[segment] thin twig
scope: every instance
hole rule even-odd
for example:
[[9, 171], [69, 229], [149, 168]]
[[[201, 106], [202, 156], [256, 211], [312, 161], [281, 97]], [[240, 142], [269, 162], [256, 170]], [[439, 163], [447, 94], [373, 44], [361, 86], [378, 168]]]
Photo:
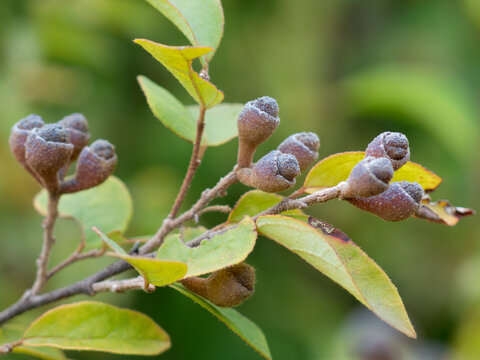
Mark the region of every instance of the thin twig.
[[220, 180], [214, 188], [205, 190], [198, 201], [187, 211], [175, 219], [165, 219], [162, 225], [154, 236], [144, 245], [139, 250], [139, 254], [144, 254], [152, 251], [157, 248], [162, 244], [165, 237], [174, 229], [180, 226], [186, 222], [195, 218], [198, 213], [215, 198], [224, 194], [227, 189], [238, 181], [237, 175], [233, 169], [232, 171], [222, 178]]
[[152, 292], [156, 289], [154, 285], [150, 284], [146, 284], [145, 279], [140, 276], [135, 278], [124, 280], [107, 280], [93, 284], [92, 287], [93, 292], [98, 293], [103, 292], [107, 292], [122, 293], [129, 290], [143, 290], [147, 292]]
[[55, 242], [54, 235], [54, 228], [56, 220], [58, 216], [58, 208], [59, 197], [58, 193], [53, 193], [49, 192], [47, 210], [47, 215], [43, 223], [44, 231], [44, 241], [40, 255], [37, 260], [37, 272], [35, 281], [29, 294], [35, 295], [39, 293], [48, 279], [47, 272], [47, 268], [52, 248]]
[[[335, 186], [321, 190], [320, 190], [312, 194], [299, 199], [296, 198], [302, 193], [301, 190], [297, 191], [274, 206], [254, 216], [252, 219], [257, 220], [260, 216], [267, 215], [279, 214], [286, 211], [296, 209], [303, 209], [313, 204], [323, 203], [337, 198], [340, 196], [342, 188], [346, 185], [344, 181]], [[234, 228], [238, 225], [229, 225], [231, 226], [216, 227], [185, 244], [190, 247], [198, 247], [202, 241], [206, 239], [211, 239], [213, 236], [224, 233], [229, 230]]]
[[211, 212], [216, 212], [229, 213], [232, 209], [230, 206], [226, 205], [214, 205], [206, 207], [204, 209], [200, 210], [197, 214], [197, 216], [200, 216], [206, 213]]
[[104, 254], [107, 248], [98, 249], [94, 249], [89, 251], [85, 253], [81, 253], [84, 247], [80, 245], [69, 257], [60, 263], [50, 270], [47, 274], [47, 279], [49, 279], [58, 272], [68, 266], [78, 261], [90, 258], [98, 257]]
[[201, 162], [200, 150], [204, 127], [205, 127], [205, 114], [206, 110], [205, 106], [201, 105], [199, 112], [199, 117], [197, 121], [197, 125], [195, 142], [187, 172], [180, 189], [176, 199], [168, 216], [169, 219], [174, 219], [176, 216], [182, 204], [188, 190], [189, 189], [195, 173]]
[[24, 340], [18, 340], [13, 342], [1, 345], [0, 348], [0, 356], [6, 355], [11, 352], [12, 352], [14, 348], [19, 346], [22, 345], [23, 341]]

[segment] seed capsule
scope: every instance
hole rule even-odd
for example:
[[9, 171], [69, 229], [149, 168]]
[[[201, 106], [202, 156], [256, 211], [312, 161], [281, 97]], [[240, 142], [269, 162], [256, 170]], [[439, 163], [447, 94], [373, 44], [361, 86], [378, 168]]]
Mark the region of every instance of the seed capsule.
[[396, 132], [384, 132], [377, 136], [368, 146], [366, 150], [366, 156], [370, 156], [378, 158], [383, 157], [389, 158], [395, 171], [398, 169], [410, 160], [410, 152], [408, 140], [404, 134]]
[[88, 123], [84, 115], [79, 113], [74, 113], [67, 116], [62, 119], [58, 123], [63, 126], [67, 129], [70, 135], [70, 141], [74, 146], [74, 151], [72, 155], [70, 160], [73, 161], [77, 159], [82, 149], [87, 145], [90, 140], [89, 128]]
[[318, 151], [320, 144], [319, 138], [316, 134], [309, 132], [304, 132], [291, 135], [280, 144], [277, 149], [278, 150], [285, 154], [290, 154], [295, 156], [298, 162], [300, 167], [300, 171], [304, 170], [311, 166], [318, 158]]

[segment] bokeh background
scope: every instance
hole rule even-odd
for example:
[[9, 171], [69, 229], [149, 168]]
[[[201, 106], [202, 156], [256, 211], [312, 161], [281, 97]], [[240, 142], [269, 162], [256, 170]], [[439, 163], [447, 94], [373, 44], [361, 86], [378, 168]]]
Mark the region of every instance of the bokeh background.
[[[213, 82], [226, 93], [225, 102], [244, 102], [266, 94], [278, 99], [282, 124], [257, 154], [264, 154], [293, 132], [316, 131], [322, 140], [321, 158], [338, 151], [361, 150], [382, 130], [403, 131], [410, 139], [412, 158], [443, 177], [444, 181], [433, 198], [448, 198], [457, 205], [480, 209], [480, 106], [480, 2], [476, 0], [343, 0], [339, 1], [231, 0], [223, 1], [226, 20], [224, 38], [209, 70]], [[174, 78], [148, 54], [131, 41], [135, 38], [147, 38], [170, 45], [187, 45], [187, 39], [167, 20], [143, 0], [0, 0], [0, 308], [13, 303], [32, 282], [35, 259], [41, 245], [41, 218], [32, 207], [32, 198], [39, 189], [8, 152], [8, 134], [13, 123], [30, 113], [37, 113], [52, 122], [72, 112], [83, 112], [89, 120], [93, 137], [107, 138], [116, 145], [120, 160], [115, 174], [126, 182], [132, 194], [135, 209], [128, 235], [150, 234], [156, 230], [169, 209], [190, 158], [191, 146], [174, 135], [152, 116], [135, 78], [141, 73], [168, 89], [187, 104], [193, 102]], [[261, 237], [248, 261], [257, 268], [258, 285], [255, 296], [238, 309], [263, 328], [275, 359], [356, 359], [360, 360], [433, 359], [471, 360], [480, 358], [480, 223], [476, 217], [464, 219], [454, 228], [413, 219], [400, 223], [387, 223], [339, 201], [312, 208], [311, 213], [339, 227], [377, 261], [396, 284], [419, 335], [418, 341], [409, 339], [379, 321], [343, 290], [298, 258], [269, 240]], [[172, 335], [173, 347], [161, 359], [256, 359], [261, 358], [226, 327], [197, 305], [166, 287], [152, 294], [102, 295], [97, 298], [148, 313]], [[236, 140], [220, 148], [209, 148], [186, 201], [190, 203], [232, 167], [236, 158]], [[51, 263], [57, 262], [72, 251], [80, 236], [74, 223], [61, 220], [57, 230], [58, 243]], [[107, 264], [108, 260], [90, 260], [52, 279], [51, 288], [67, 284]], [[68, 352], [69, 358], [84, 359], [136, 358], [105, 354]], [[237, 184], [219, 203], [233, 204], [246, 188]], [[225, 219], [220, 215], [208, 215], [201, 220], [209, 227]]]

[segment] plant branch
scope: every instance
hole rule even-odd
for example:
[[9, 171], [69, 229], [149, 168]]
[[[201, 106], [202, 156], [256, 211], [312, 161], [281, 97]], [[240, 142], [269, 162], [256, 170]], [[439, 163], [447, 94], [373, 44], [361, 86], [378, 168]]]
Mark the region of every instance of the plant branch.
[[[130, 265], [124, 261], [118, 261], [104, 269], [78, 282], [44, 294], [38, 295], [24, 296], [14, 304], [0, 313], [0, 324], [31, 309], [80, 294], [89, 295], [95, 295], [93, 288], [94, 284], [130, 269]], [[139, 250], [139, 254], [144, 255], [150, 252], [160, 246], [164, 238], [169, 232], [195, 217], [206, 205], [215, 198], [224, 194], [227, 189], [239, 180], [233, 170], [224, 177], [211, 189], [206, 189], [196, 203], [187, 211], [177, 218], [172, 221], [165, 220], [157, 233], [145, 244]]]
[[214, 188], [205, 190], [198, 201], [187, 211], [175, 219], [165, 219], [162, 225], [154, 236], [144, 245], [139, 250], [139, 254], [144, 254], [152, 251], [159, 247], [163, 242], [164, 238], [174, 229], [180, 226], [184, 223], [195, 218], [202, 209], [215, 198], [223, 195], [227, 189], [238, 181], [237, 175], [234, 170], [232, 170], [216, 184]]
[[19, 346], [22, 345], [23, 341], [24, 340], [18, 340], [13, 342], [5, 344], [0, 346], [0, 356], [6, 355], [7, 354], [13, 351], [14, 348]]
[[29, 293], [35, 295], [39, 293], [48, 279], [47, 268], [52, 248], [55, 242], [54, 235], [54, 228], [56, 220], [58, 216], [58, 203], [60, 197], [58, 193], [49, 192], [47, 210], [47, 216], [43, 222], [44, 232], [44, 240], [41, 252], [37, 260], [37, 272], [35, 281]]
[[[295, 192], [290, 196], [285, 198], [277, 204], [270, 208], [252, 217], [253, 220], [257, 220], [261, 216], [279, 214], [286, 211], [296, 209], [303, 209], [313, 204], [323, 203], [340, 197], [342, 189], [346, 184], [345, 182], [341, 182], [335, 186], [320, 190], [312, 194], [299, 199], [296, 198], [302, 193], [301, 189]], [[206, 232], [198, 237], [186, 243], [187, 246], [192, 247], [198, 247], [202, 241], [206, 239], [210, 239], [217, 234], [221, 234], [237, 226], [236, 224], [217, 229], [218, 227]]]
[[82, 253], [84, 246], [82, 243], [69, 257], [60, 263], [50, 270], [47, 274], [47, 279], [49, 279], [53, 276], [58, 272], [68, 266], [78, 261], [90, 258], [98, 257], [104, 254], [107, 248], [98, 249], [94, 249], [89, 251], [85, 253]]
[[156, 289], [154, 285], [146, 283], [143, 277], [139, 276], [131, 279], [123, 280], [107, 280], [93, 284], [92, 289], [94, 293], [107, 292], [122, 293], [129, 290], [143, 290], [147, 292], [152, 292]]
[[195, 142], [187, 172], [180, 189], [176, 199], [168, 216], [169, 219], [174, 219], [176, 216], [182, 204], [184, 199], [193, 179], [195, 173], [201, 162], [200, 150], [203, 133], [205, 125], [205, 116], [206, 110], [205, 106], [201, 105], [200, 110], [199, 117], [197, 121], [197, 125]]

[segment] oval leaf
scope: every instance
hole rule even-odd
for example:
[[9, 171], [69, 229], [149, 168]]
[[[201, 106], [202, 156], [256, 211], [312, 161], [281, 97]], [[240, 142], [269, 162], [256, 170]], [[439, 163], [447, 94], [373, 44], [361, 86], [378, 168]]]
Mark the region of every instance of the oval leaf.
[[[304, 188], [305, 192], [312, 193], [321, 189], [334, 186], [347, 179], [354, 166], [365, 157], [365, 152], [343, 152], [326, 157], [315, 165], [310, 171], [305, 179]], [[428, 170], [419, 164], [410, 161], [395, 172], [392, 181], [401, 181], [403, 180], [412, 182], [416, 181], [422, 186], [425, 191], [433, 191], [441, 184], [442, 180], [439, 176]]]
[[185, 278], [210, 273], [241, 262], [245, 260], [254, 247], [257, 235], [254, 222], [251, 218], [246, 218], [237, 226], [228, 230], [224, 233], [216, 235], [209, 239], [203, 240], [199, 247], [191, 248], [185, 245], [181, 240], [179, 235], [173, 235], [168, 237], [157, 252], [157, 259], [177, 261], [187, 264], [188, 268]]
[[115, 253], [108, 253], [109, 256], [120, 258], [133, 266], [137, 271], [147, 282], [157, 286], [164, 286], [175, 282], [184, 277], [187, 271], [187, 265], [181, 262], [165, 260], [158, 260], [153, 258], [137, 256], [130, 256], [114, 241], [97, 229], [93, 229]]
[[[223, 11], [220, 0], [204, 0], [200, 1], [182, 0], [146, 0], [166, 17], [185, 35], [192, 45], [199, 46], [207, 46], [217, 50], [223, 34], [224, 20]], [[204, 56], [203, 64], [208, 63], [214, 55], [214, 51]]]
[[177, 135], [192, 143], [194, 142], [196, 133], [196, 120], [182, 103], [168, 91], [144, 76], [138, 76], [137, 79], [141, 87], [150, 108], [153, 113], [163, 124], [165, 126]]
[[[230, 223], [238, 223], [244, 216], [248, 216], [252, 217], [258, 214], [279, 203], [284, 197], [277, 194], [264, 192], [260, 190], [251, 190], [240, 197], [234, 208], [230, 213], [227, 222]], [[287, 211], [281, 214], [288, 215], [304, 215], [303, 211], [297, 209]]]
[[24, 334], [24, 345], [49, 346], [63, 349], [100, 351], [121, 354], [148, 355], [156, 355], [162, 353], [170, 347], [170, 340], [168, 334], [150, 318], [143, 314], [132, 310], [118, 308], [104, 303], [87, 301], [59, 306], [47, 312], [32, 323]]
[[279, 215], [261, 216], [257, 221], [257, 228], [260, 233], [274, 240], [296, 254], [344, 288], [380, 318], [393, 327], [411, 337], [417, 337], [397, 290], [383, 270], [343, 233], [322, 222], [323, 231], [295, 219]]
[[224, 94], [208, 81], [202, 78], [192, 69], [192, 60], [212, 51], [212, 48], [206, 47], [172, 47], [157, 43], [144, 39], [136, 39], [135, 42], [140, 45], [172, 73], [197, 103], [209, 108], [214, 106], [223, 101]]
[[[199, 106], [190, 106], [186, 107], [169, 92], [165, 89], [144, 76], [138, 76], [137, 78], [142, 90], [153, 113], [166, 127], [179, 136], [192, 143], [195, 141], [198, 114], [199, 110]], [[224, 103], [218, 105], [206, 112], [205, 117], [205, 129], [202, 140], [205, 145], [210, 146], [218, 146], [236, 137], [238, 132], [236, 123], [239, 114], [243, 107], [243, 104], [228, 104]]]
[[[78, 221], [85, 235], [85, 239], [87, 248], [100, 247], [103, 243], [96, 234], [90, 229], [94, 226], [98, 227], [107, 233], [118, 231], [122, 233], [126, 230], [131, 218], [133, 205], [131, 197], [124, 183], [116, 177], [111, 176], [102, 184], [96, 187], [73, 194], [66, 194], [61, 197], [58, 208], [61, 217], [72, 218]], [[39, 213], [46, 217], [47, 193], [43, 190], [34, 198], [34, 206]]]
[[232, 308], [222, 308], [215, 305], [185, 288], [179, 284], [172, 284], [171, 287], [188, 297], [200, 305], [224, 323], [234, 332], [239, 336], [250, 346], [266, 359], [271, 359], [271, 355], [265, 336], [260, 328], [250, 320]]

